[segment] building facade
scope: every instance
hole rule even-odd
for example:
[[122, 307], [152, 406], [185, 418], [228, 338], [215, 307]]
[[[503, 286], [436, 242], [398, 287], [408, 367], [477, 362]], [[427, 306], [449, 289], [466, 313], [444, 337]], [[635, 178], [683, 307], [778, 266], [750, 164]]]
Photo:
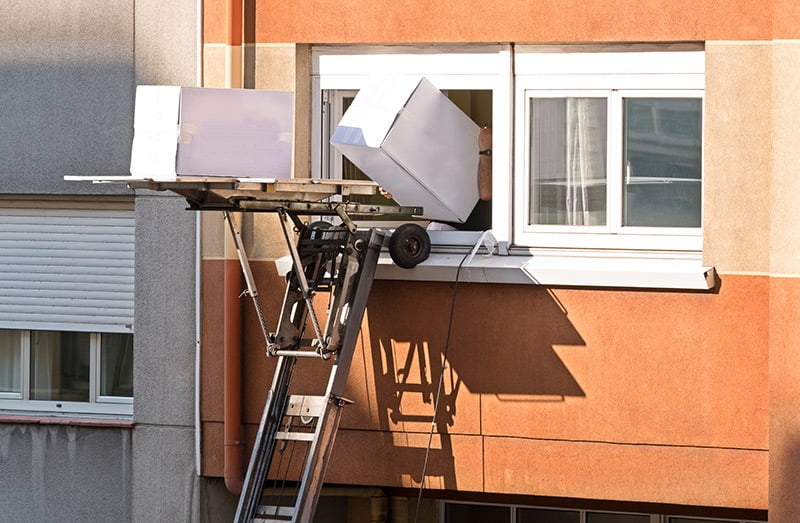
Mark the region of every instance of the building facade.
[[[65, 175], [127, 175], [136, 84], [283, 89], [295, 93], [294, 176], [349, 177], [353, 167], [328, 146], [328, 137], [353, 98], [373, 74], [425, 76], [480, 125], [491, 124], [493, 135], [492, 257], [482, 252], [459, 270], [459, 264], [482, 234], [476, 231], [437, 232], [430, 261], [404, 272], [383, 259], [374, 283], [348, 385], [346, 408], [320, 506], [319, 521], [554, 521], [618, 522], [795, 521], [800, 507], [794, 488], [799, 476], [800, 269], [797, 159], [800, 10], [790, 2], [554, 2], [291, 2], [210, 0], [166, 3], [119, 1], [103, 4], [38, 2], [0, 7], [0, 98], [2, 105], [0, 188], [0, 495], [10, 521], [230, 520], [275, 363], [266, 358], [256, 315], [241, 296], [240, 270], [218, 214], [185, 212], [185, 201], [166, 194], [63, 181]], [[276, 323], [284, 284], [277, 261], [286, 254], [274, 216], [254, 214], [239, 219], [269, 325]], [[297, 374], [306, 384], [321, 380], [319, 368]], [[239, 385], [226, 391], [224, 358]]]
[[65, 176], [128, 175], [136, 84], [198, 84], [198, 13], [196, 2], [4, 2], [0, 9], [0, 98], [1, 102], [0, 159], [0, 304], [0, 502], [3, 521], [111, 521], [216, 520], [204, 502], [223, 489], [198, 478], [195, 454], [195, 366], [197, 339], [195, 324], [196, 215], [184, 212], [185, 203], [179, 198], [148, 192], [135, 193], [123, 186], [64, 181]]
[[[205, 3], [204, 84], [295, 91], [295, 176], [347, 177], [347, 164], [326, 142], [345, 107], [372, 74], [424, 75], [479, 123], [493, 124], [493, 232], [502, 254], [462, 270], [457, 291], [453, 283], [461, 256], [477, 239], [469, 233], [436, 237], [431, 260], [405, 274], [382, 264], [372, 292], [349, 385], [354, 405], [347, 408], [327, 480], [338, 485], [382, 488], [391, 499], [408, 497], [413, 511], [422, 473], [439, 377], [445, 374], [424, 485], [425, 513], [445, 521], [495, 520], [506, 512], [523, 521], [589, 520], [632, 521], [712, 519], [793, 521], [798, 507], [792, 491], [796, 468], [797, 342], [797, 213], [790, 201], [798, 183], [795, 174], [794, 66], [800, 58], [795, 7], [782, 1], [765, 4], [698, 2], [649, 3], [472, 2], [411, 3], [381, 2], [245, 3], [242, 11], [211, 1]], [[204, 475], [224, 476], [222, 373], [214, 358], [222, 347], [223, 315], [213, 296], [220, 296], [225, 266], [236, 266], [222, 241], [222, 228], [209, 218], [203, 229], [203, 346], [201, 418]], [[242, 404], [245, 442], [252, 439], [270, 374], [254, 317], [244, 304]], [[276, 321], [279, 298], [262, 290], [282, 287], [274, 261], [283, 254], [271, 219], [257, 216], [245, 225], [269, 320]]]

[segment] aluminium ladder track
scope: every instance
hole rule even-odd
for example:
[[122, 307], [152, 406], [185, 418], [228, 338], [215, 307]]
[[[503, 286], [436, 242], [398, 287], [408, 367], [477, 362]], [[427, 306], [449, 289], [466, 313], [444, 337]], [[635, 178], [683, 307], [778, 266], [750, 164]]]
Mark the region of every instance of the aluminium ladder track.
[[[296, 248], [290, 248], [295, 264], [288, 276], [285, 296], [277, 332], [267, 335], [268, 353], [278, 357], [275, 373], [262, 415], [235, 517], [236, 522], [266, 521], [281, 522], [304, 522], [312, 520], [331, 453], [343, 406], [350, 402], [342, 397], [380, 251], [387, 236], [376, 229], [352, 232], [345, 226], [334, 227], [324, 222], [302, 226]], [[325, 392], [321, 395], [289, 394], [289, 389], [298, 359], [303, 357], [332, 358], [332, 362]], [[299, 451], [302, 463], [298, 485], [287, 503], [284, 495], [274, 504], [262, 504], [262, 493], [269, 483], [268, 474], [278, 459], [274, 474], [289, 474], [292, 463], [283, 464], [284, 459], [292, 460]], [[316, 337], [310, 340], [302, 337], [308, 320], [315, 317], [311, 300], [318, 291], [331, 293], [333, 297], [324, 334], [319, 332], [319, 325], [314, 325]], [[246, 257], [240, 256], [245, 274], [250, 273]]]

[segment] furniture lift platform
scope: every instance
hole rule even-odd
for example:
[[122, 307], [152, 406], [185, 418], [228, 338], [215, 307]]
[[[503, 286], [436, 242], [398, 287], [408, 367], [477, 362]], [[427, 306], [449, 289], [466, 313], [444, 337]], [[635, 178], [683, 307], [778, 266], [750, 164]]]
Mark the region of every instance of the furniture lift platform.
[[[347, 377], [381, 249], [387, 244], [404, 258], [398, 264], [412, 266], [427, 258], [430, 246], [425, 230], [415, 224], [404, 233], [398, 228], [392, 236], [378, 228], [358, 229], [352, 218], [386, 214], [411, 216], [423, 214], [420, 207], [382, 206], [351, 202], [351, 196], [376, 194], [377, 184], [367, 181], [336, 181], [309, 179], [247, 179], [207, 177], [183, 177], [169, 181], [120, 177], [93, 178], [68, 177], [102, 183], [127, 183], [130, 188], [173, 192], [185, 197], [191, 210], [222, 210], [236, 249], [247, 286], [245, 293], [252, 298], [265, 342], [267, 355], [277, 357], [275, 374], [267, 396], [235, 516], [235, 522], [268, 521], [311, 522], [313, 518], [341, 416], [341, 408], [350, 402], [343, 397]], [[255, 283], [239, 232], [228, 212], [277, 212], [292, 260], [277, 328], [273, 331], [267, 327]], [[330, 371], [324, 395], [290, 394], [289, 390], [298, 359], [317, 358], [330, 362]], [[324, 327], [314, 307], [314, 298], [319, 292], [328, 296], [327, 315]], [[340, 226], [323, 221], [309, 223], [300, 217], [335, 216], [341, 219]], [[299, 479], [288, 479], [289, 471], [299, 472]], [[392, 244], [392, 238], [400, 236], [400, 240]], [[299, 455], [300, 464], [291, 461]]]

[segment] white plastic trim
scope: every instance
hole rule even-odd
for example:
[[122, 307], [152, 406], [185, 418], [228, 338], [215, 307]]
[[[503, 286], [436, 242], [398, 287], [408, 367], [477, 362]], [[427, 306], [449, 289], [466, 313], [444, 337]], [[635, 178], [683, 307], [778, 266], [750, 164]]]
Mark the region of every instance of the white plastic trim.
[[[520, 255], [498, 256], [478, 253], [470, 262], [463, 265], [458, 281], [472, 283], [520, 284], [551, 286], [635, 288], [682, 290], [709, 290], [714, 287], [716, 279], [715, 267], [704, 266], [697, 259], [665, 259], [648, 257], [634, 258], [619, 256]], [[432, 254], [429, 259], [412, 269], [403, 269], [394, 264], [388, 253], [381, 253], [375, 279], [392, 280], [453, 282], [455, 278], [458, 266], [467, 253], [447, 254]], [[291, 269], [291, 259], [287, 256], [276, 260], [276, 269], [279, 274], [284, 275]]]
[[[459, 281], [477, 283], [523, 284], [555, 286], [638, 288], [685, 290], [709, 290], [715, 286], [715, 268], [701, 265], [698, 260], [635, 259], [618, 257], [580, 257], [535, 255], [531, 256], [488, 256], [478, 254], [469, 264], [462, 267]], [[425, 262], [410, 270], [397, 267], [387, 254], [382, 254], [376, 275], [377, 279], [431, 281], [454, 281], [458, 265], [463, 258], [464, 254], [434, 254]]]

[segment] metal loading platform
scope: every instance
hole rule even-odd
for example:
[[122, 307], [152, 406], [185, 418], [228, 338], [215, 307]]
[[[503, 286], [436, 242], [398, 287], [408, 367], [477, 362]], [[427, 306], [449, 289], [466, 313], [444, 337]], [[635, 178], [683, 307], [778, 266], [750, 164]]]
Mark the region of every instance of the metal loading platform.
[[[351, 195], [374, 194], [378, 186], [372, 182], [183, 178], [177, 181], [138, 180], [127, 183], [133, 189], [169, 190], [184, 196], [193, 210], [221, 210], [237, 251], [247, 287], [245, 293], [253, 299], [268, 355], [277, 358], [275, 373], [267, 396], [236, 512], [235, 522], [309, 522], [313, 519], [344, 405], [352, 402], [342, 397], [381, 249], [392, 242], [389, 233], [375, 228], [358, 229], [353, 218], [386, 214], [410, 216], [423, 214], [420, 207], [379, 206], [349, 202]], [[261, 307], [256, 286], [239, 232], [229, 212], [277, 212], [292, 262], [277, 327], [274, 331], [268, 328]], [[289, 393], [292, 380], [301, 358], [313, 358], [331, 364], [323, 394]], [[426, 258], [430, 247], [428, 237], [418, 225], [424, 236], [409, 228], [410, 233], [395, 232], [392, 251], [404, 251], [403, 266], [412, 266]], [[322, 322], [313, 303], [316, 295], [328, 295], [326, 318]], [[334, 225], [326, 221], [307, 222], [303, 217], [339, 216], [342, 224]]]

